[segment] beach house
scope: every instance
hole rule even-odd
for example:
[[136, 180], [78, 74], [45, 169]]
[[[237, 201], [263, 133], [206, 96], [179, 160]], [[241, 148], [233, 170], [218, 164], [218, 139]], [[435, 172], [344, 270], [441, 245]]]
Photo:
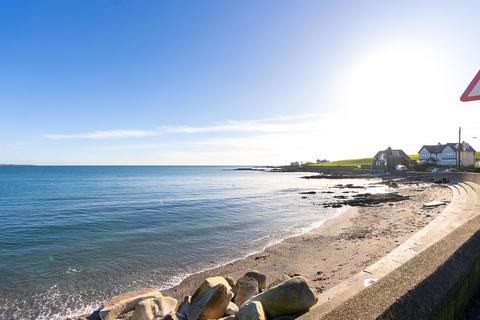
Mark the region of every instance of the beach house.
[[394, 169], [398, 165], [403, 165], [407, 167], [412, 166], [412, 161], [409, 157], [403, 150], [399, 149], [393, 149], [389, 146], [386, 150], [382, 150], [377, 153], [374, 157], [372, 163], [372, 169], [379, 170], [390, 170]]
[[475, 165], [475, 150], [467, 142], [462, 142], [461, 144], [455, 143], [449, 143], [443, 144], [439, 143], [435, 145], [424, 145], [419, 151], [419, 163], [430, 163], [434, 165], [445, 166], [456, 166], [458, 165], [466, 167], [473, 166]]

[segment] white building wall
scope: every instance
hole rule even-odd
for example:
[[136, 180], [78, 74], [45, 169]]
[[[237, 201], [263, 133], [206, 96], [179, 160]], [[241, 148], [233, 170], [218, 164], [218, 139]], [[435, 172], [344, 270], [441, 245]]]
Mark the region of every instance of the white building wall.
[[456, 159], [442, 159], [441, 161], [437, 162], [438, 165], [447, 166], [456, 166], [457, 164], [457, 163]]
[[431, 156], [427, 149], [422, 148], [419, 153], [419, 158], [420, 162], [426, 162]]
[[[442, 153], [437, 154], [433, 153], [429, 153], [429, 151], [424, 148], [421, 149], [419, 153], [419, 161], [422, 163], [427, 162], [431, 158], [437, 160], [437, 165], [446, 166], [457, 166], [457, 152], [453, 149], [448, 146], [443, 149]], [[462, 166], [475, 166], [475, 154], [472, 152], [468, 152], [462, 151], [460, 157]]]
[[442, 150], [441, 156], [441, 160], [437, 163], [440, 165], [451, 166], [455, 166], [457, 163], [457, 154], [455, 150], [448, 146]]
[[463, 166], [474, 166], [475, 164], [475, 156], [473, 152], [470, 152], [463, 151], [462, 150], [460, 158], [462, 167]]
[[456, 159], [456, 151], [449, 146], [446, 146], [442, 151], [442, 159]]

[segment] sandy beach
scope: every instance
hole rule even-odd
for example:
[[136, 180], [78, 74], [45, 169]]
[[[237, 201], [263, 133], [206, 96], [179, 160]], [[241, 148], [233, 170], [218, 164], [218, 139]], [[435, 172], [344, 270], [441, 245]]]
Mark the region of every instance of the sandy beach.
[[222, 266], [190, 276], [176, 286], [164, 292], [180, 300], [186, 295], [191, 295], [206, 277], [219, 275], [231, 277], [236, 280], [249, 270], [257, 270], [267, 275], [267, 285], [283, 279], [288, 275], [300, 274], [313, 282], [317, 291], [320, 293], [363, 269], [385, 255], [431, 221], [438, 214], [443, 210], [445, 206], [441, 206], [434, 208], [423, 208], [424, 203], [436, 200], [443, 200], [448, 203], [451, 199], [451, 191], [443, 185], [410, 183], [404, 184], [400, 183], [398, 188], [393, 190], [401, 195], [410, 196], [410, 199], [397, 202], [387, 202], [371, 207], [345, 207], [343, 213], [327, 221], [319, 227], [306, 234], [286, 239], [282, 242], [267, 248], [264, 251]]
[[[275, 285], [294, 275], [301, 275], [312, 282], [317, 292], [321, 293], [364, 269], [384, 256], [426, 225], [444, 210], [445, 205], [429, 208], [423, 207], [425, 203], [439, 200], [448, 204], [452, 197], [451, 191], [446, 185], [413, 181], [398, 181], [386, 180], [380, 183], [390, 186], [387, 194], [379, 194], [372, 202], [357, 206], [342, 206], [338, 215], [326, 221], [318, 227], [309, 232], [299, 236], [288, 238], [277, 244], [268, 247], [263, 251], [221, 266], [189, 276], [176, 286], [161, 292], [182, 301], [184, 296], [192, 295], [206, 277], [217, 276], [229, 277], [236, 281], [248, 271], [255, 270], [267, 275], [267, 286]], [[314, 195], [307, 193], [309, 197], [301, 196], [299, 201], [314, 201]], [[345, 191], [349, 193], [355, 193], [359, 196], [366, 195], [360, 191]], [[121, 316], [120, 319], [129, 319], [131, 312]], [[71, 318], [87, 320], [88, 316]], [[378, 181], [372, 180], [372, 185], [379, 185]], [[342, 195], [338, 203], [345, 201]], [[315, 203], [320, 207], [323, 203]], [[352, 190], [352, 185], [348, 186]]]

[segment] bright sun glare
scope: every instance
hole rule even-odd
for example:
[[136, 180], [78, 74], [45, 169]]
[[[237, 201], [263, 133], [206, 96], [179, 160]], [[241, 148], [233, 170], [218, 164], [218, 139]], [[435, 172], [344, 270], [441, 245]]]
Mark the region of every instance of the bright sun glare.
[[355, 110], [364, 114], [381, 114], [388, 110], [403, 110], [402, 114], [413, 112], [429, 112], [438, 105], [435, 102], [435, 94], [442, 91], [446, 86], [445, 74], [438, 53], [418, 45], [384, 45], [362, 55], [345, 73], [346, 83], [340, 87], [343, 92], [342, 105], [355, 114]]

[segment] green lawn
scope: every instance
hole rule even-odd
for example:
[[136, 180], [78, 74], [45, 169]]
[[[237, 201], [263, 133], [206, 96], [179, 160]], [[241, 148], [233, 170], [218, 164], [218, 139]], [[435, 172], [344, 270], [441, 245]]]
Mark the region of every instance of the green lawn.
[[418, 161], [419, 159], [419, 155], [417, 154], [409, 154], [411, 155], [407, 155], [409, 156], [411, 160]]
[[[309, 164], [307, 165], [316, 166], [352, 166], [359, 167], [363, 165], [371, 165], [373, 160], [373, 158], [357, 158], [359, 159], [354, 159], [338, 160], [325, 163], [317, 164]], [[411, 154], [409, 155], [410, 159], [417, 161], [419, 160], [419, 155], [417, 154]], [[480, 151], [477, 151], [475, 155], [476, 159], [480, 161]]]
[[[352, 166], [359, 167], [362, 165], [370, 165], [372, 164], [373, 158], [360, 158], [356, 159], [350, 159], [333, 161], [325, 163], [315, 164], [310, 164], [308, 165], [315, 166]], [[418, 154], [412, 154], [408, 156], [413, 160], [418, 160], [419, 157]]]
[[316, 164], [310, 164], [313, 166], [358, 166], [356, 167], [363, 165], [371, 165], [373, 158], [358, 158], [358, 159], [338, 160], [324, 163]]

